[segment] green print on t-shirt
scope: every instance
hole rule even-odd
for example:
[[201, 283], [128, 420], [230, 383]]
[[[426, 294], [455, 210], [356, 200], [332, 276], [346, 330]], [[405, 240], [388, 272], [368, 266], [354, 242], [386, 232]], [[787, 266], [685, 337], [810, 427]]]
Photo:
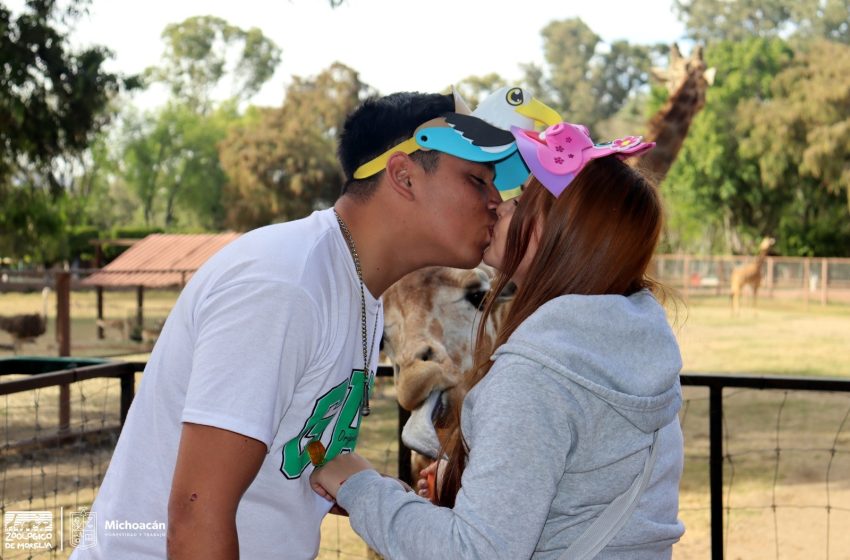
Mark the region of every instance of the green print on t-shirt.
[[[363, 397], [364, 370], [353, 370], [349, 378], [333, 388], [316, 400], [313, 411], [298, 436], [288, 441], [283, 447], [281, 471], [288, 479], [299, 478], [310, 461], [306, 447], [311, 441], [324, 439], [323, 435], [330, 424], [334, 422], [332, 434], [326, 445], [326, 460], [330, 460], [342, 452], [349, 452], [354, 450], [358, 436], [361, 418], [360, 409]], [[374, 377], [370, 382], [370, 393], [374, 382]]]

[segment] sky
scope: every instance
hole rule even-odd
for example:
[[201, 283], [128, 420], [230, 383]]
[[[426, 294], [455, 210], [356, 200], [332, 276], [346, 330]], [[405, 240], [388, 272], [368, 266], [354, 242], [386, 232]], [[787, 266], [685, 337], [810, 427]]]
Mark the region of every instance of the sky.
[[[214, 15], [242, 28], [258, 27], [283, 50], [279, 69], [251, 102], [262, 105], [279, 105], [292, 76], [314, 76], [337, 60], [360, 72], [361, 80], [385, 94], [400, 90], [438, 92], [468, 76], [495, 72], [512, 81], [522, 78], [520, 63], [543, 62], [541, 31], [549, 21], [579, 17], [606, 42], [624, 38], [633, 43], [673, 42], [682, 38], [683, 28], [672, 11], [672, 0], [584, 0], [527, 0], [509, 2], [500, 0], [348, 0], [333, 10], [327, 0], [92, 0], [90, 14], [78, 22], [71, 41], [80, 46], [99, 44], [109, 47], [116, 55], [106, 68], [133, 74], [159, 62], [164, 48], [160, 35], [165, 26], [198, 15]], [[157, 94], [151, 91], [140, 103], [149, 105]], [[8, 1], [14, 10], [23, 0]]]

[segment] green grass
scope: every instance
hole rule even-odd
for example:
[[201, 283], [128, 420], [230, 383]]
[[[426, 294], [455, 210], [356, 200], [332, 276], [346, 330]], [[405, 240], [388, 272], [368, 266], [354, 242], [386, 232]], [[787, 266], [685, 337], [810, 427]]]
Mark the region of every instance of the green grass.
[[761, 300], [758, 311], [745, 306], [739, 317], [732, 317], [728, 298], [691, 299], [670, 313], [681, 348], [685, 372], [742, 374], [747, 373], [797, 376], [850, 377], [850, 306], [834, 304], [824, 306], [784, 300]]

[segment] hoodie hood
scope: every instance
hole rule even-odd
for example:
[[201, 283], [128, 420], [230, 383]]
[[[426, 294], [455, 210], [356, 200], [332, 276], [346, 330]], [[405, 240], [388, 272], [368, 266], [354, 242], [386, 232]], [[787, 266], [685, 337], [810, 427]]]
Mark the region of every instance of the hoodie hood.
[[506, 343], [495, 351], [493, 358], [513, 354], [535, 362], [564, 377], [604, 401], [640, 430], [648, 434], [670, 423], [676, 415], [681, 405], [679, 374], [682, 364], [678, 345], [661, 306], [649, 291], [644, 290], [630, 296], [606, 295], [595, 296], [573, 295], [560, 296], [544, 304], [519, 326]]

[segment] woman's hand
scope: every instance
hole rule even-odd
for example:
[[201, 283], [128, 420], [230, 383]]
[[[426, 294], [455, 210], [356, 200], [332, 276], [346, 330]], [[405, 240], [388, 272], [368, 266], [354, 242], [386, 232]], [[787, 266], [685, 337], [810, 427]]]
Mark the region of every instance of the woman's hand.
[[355, 453], [341, 454], [314, 470], [310, 477], [310, 483], [315, 492], [329, 500], [335, 500], [340, 487], [347, 478], [363, 470], [374, 469], [370, 463], [364, 458]]

